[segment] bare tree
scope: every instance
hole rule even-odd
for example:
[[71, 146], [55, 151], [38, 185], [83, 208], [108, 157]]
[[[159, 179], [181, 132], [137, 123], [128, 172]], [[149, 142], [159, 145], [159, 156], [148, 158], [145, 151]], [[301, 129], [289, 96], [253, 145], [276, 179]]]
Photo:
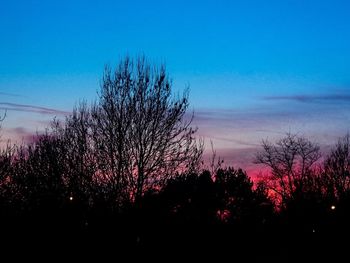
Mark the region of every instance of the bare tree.
[[154, 68], [146, 62], [145, 58], [140, 58], [136, 61], [126, 58], [112, 74], [111, 68], [106, 68], [102, 82], [99, 101], [92, 109], [92, 124], [93, 136], [98, 158], [100, 174], [113, 186], [115, 193], [126, 198], [130, 197], [136, 201], [147, 189], [161, 187], [165, 181], [178, 172], [188, 171], [195, 168], [199, 163], [203, 150], [203, 143], [193, 138], [196, 130], [191, 127], [192, 117], [188, 119], [185, 115], [188, 105], [188, 96], [186, 92], [180, 97], [174, 97], [171, 92], [171, 83], [164, 67]]
[[11, 194], [11, 180], [10, 180], [13, 169], [14, 154], [15, 152], [12, 146], [8, 143], [6, 145], [1, 147], [0, 154], [0, 210], [2, 205], [8, 201]]
[[94, 155], [94, 146], [92, 138], [91, 125], [91, 117], [90, 110], [85, 102], [81, 102], [78, 106], [74, 108], [72, 114], [66, 118], [63, 126], [59, 121], [55, 120], [52, 125], [52, 136], [58, 139], [60, 143], [59, 145], [63, 160], [64, 168], [63, 178], [67, 186], [69, 193], [69, 198], [73, 198], [83, 203], [87, 204], [95, 187], [96, 163]]
[[[14, 154], [13, 147], [8, 143], [5, 144], [5, 146], [1, 140], [0, 141], [1, 145], [2, 143], [0, 150], [0, 196], [1, 204], [2, 200], [1, 199], [5, 196], [8, 191], [9, 185], [9, 179], [13, 161], [13, 152]], [[3, 116], [0, 117], [0, 132], [2, 129], [2, 123], [4, 120], [6, 116], [6, 111]], [[1, 135], [0, 133], [0, 138], [1, 139]]]
[[203, 142], [194, 137], [196, 129], [191, 126], [193, 116], [185, 115], [189, 104], [187, 91], [181, 96], [174, 96], [171, 91], [171, 83], [164, 67], [156, 68], [148, 64], [144, 58], [139, 58], [136, 62], [126, 57], [112, 74], [112, 69], [106, 67], [103, 77], [98, 101], [88, 107], [86, 103], [80, 103], [63, 122], [54, 121], [51, 130], [42, 136], [38, 136], [37, 141], [27, 146], [16, 149], [15, 171], [11, 178], [21, 196], [28, 199], [36, 199], [31, 197], [33, 192], [57, 195], [57, 200], [75, 199], [84, 205], [91, 201], [95, 202], [93, 194], [98, 192], [99, 199], [117, 208], [126, 202], [138, 201], [147, 190], [160, 188], [165, 185], [166, 181], [179, 173], [195, 171], [200, 164], [203, 150]]
[[273, 144], [267, 140], [263, 140], [262, 143], [263, 150], [261, 152], [257, 153], [255, 163], [265, 165], [271, 169], [271, 174], [268, 180], [270, 188], [280, 195], [282, 202], [291, 198], [294, 198], [296, 194], [302, 192], [312, 183], [316, 164], [321, 156], [320, 153], [319, 146], [304, 138], [293, 134], [287, 133], [285, 137]]
[[27, 209], [53, 209], [58, 207], [64, 199], [66, 195], [66, 187], [63, 180], [64, 166], [63, 152], [61, 152], [60, 140], [52, 136], [48, 132], [43, 135], [38, 136], [36, 141], [27, 145], [23, 145], [15, 146], [14, 150], [11, 177], [10, 181], [12, 189], [13, 199], [18, 201]]
[[[2, 123], [6, 117], [6, 113], [8, 112], [5, 111], [4, 115], [0, 117], [0, 123], [3, 124]], [[1, 126], [0, 124], [0, 130], [2, 128], [2, 124]]]
[[93, 105], [91, 112], [92, 116], [91, 126], [92, 130], [93, 140], [96, 146], [96, 159], [98, 166], [98, 171], [101, 182], [105, 184], [106, 188], [110, 190], [110, 194], [111, 198], [117, 200], [124, 199], [128, 199], [130, 194], [128, 188], [128, 183], [131, 172], [132, 161], [128, 144], [128, 132], [131, 128], [132, 104], [132, 81], [130, 61], [127, 59], [124, 63], [120, 63], [119, 67], [113, 75], [110, 68], [106, 66], [102, 81], [99, 101]]
[[348, 133], [347, 135], [339, 139], [337, 144], [331, 151], [325, 161], [325, 175], [327, 183], [327, 187], [328, 191], [335, 197], [339, 197], [350, 189], [350, 136]]

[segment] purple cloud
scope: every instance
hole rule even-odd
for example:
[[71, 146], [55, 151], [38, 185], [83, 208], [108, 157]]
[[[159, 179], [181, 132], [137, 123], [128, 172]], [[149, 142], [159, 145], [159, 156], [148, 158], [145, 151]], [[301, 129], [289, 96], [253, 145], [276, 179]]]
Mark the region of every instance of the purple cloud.
[[25, 97], [22, 95], [12, 93], [4, 92], [0, 92], [0, 95], [12, 97]]
[[280, 96], [268, 96], [262, 98], [265, 100], [272, 100], [276, 101], [285, 100], [301, 102], [349, 102], [350, 100], [350, 95], [347, 93], [343, 94], [338, 94], [318, 95], [300, 95]]
[[63, 116], [71, 114], [69, 113], [71, 112], [49, 108], [38, 106], [33, 105], [21, 104], [5, 102], [0, 102], [0, 110], [6, 110], [15, 111], [28, 112], [41, 114], [50, 115], [63, 115]]
[[257, 144], [241, 140], [232, 138], [216, 136], [211, 135], [213, 136], [210, 136], [211, 139], [220, 140], [220, 141], [236, 143], [236, 144], [248, 146], [259, 146], [259, 144]]

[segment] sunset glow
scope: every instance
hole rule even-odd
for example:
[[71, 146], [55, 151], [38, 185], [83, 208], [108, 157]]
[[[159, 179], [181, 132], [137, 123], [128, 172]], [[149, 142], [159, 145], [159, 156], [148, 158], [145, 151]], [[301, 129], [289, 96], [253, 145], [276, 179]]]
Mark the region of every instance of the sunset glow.
[[25, 256], [27, 260], [43, 258], [48, 262], [57, 261], [57, 256], [80, 260], [96, 258], [98, 262], [137, 259], [147, 262], [160, 261], [207, 261], [211, 258], [218, 262], [325, 262], [350, 262], [347, 241], [350, 235], [350, 0], [81, 0], [0, 0], [0, 191], [1, 261], [16, 261], [16, 256]]

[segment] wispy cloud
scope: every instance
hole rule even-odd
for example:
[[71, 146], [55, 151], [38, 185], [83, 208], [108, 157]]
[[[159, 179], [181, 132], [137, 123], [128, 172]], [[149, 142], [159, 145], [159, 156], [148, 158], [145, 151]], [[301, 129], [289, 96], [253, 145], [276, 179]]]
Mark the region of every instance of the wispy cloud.
[[335, 94], [315, 95], [300, 95], [280, 96], [266, 96], [262, 98], [265, 100], [284, 101], [288, 101], [305, 102], [303, 103], [310, 102], [350, 102], [350, 95], [349, 93], [346, 93], [342, 94]]
[[59, 110], [51, 108], [49, 108], [33, 105], [21, 104], [5, 102], [0, 102], [0, 110], [18, 111], [23, 112], [28, 112], [41, 114], [50, 115], [67, 115], [71, 112]]
[[0, 91], [0, 95], [4, 96], [13, 97], [23, 97], [25, 96], [13, 93], [3, 92]]
[[274, 105], [266, 105], [262, 106], [258, 106], [247, 109], [214, 109], [196, 110], [195, 114], [194, 123], [200, 127], [212, 127], [215, 131], [224, 129], [228, 131], [233, 130], [241, 131], [248, 130], [261, 131], [261, 129], [274, 130], [273, 127], [276, 123], [288, 123], [293, 120], [305, 116], [305, 113], [299, 109], [292, 109], [288, 108], [282, 109], [276, 109]]
[[259, 146], [259, 144], [252, 143], [250, 142], [237, 139], [225, 137], [223, 137], [211, 135], [212, 136], [207, 136], [208, 138], [217, 140], [221, 141], [234, 143], [239, 145], [250, 146]]

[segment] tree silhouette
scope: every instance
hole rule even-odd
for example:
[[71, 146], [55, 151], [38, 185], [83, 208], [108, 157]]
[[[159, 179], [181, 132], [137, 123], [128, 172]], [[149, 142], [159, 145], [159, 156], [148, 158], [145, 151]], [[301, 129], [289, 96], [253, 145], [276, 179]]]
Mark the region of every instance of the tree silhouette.
[[[0, 158], [0, 168], [1, 166], [0, 173], [0, 199], [2, 199], [7, 184], [9, 173], [10, 168], [11, 170], [12, 158], [12, 154], [13, 152], [10, 145], [8, 144], [7, 143], [5, 147], [1, 147]], [[0, 117], [0, 132], [2, 128], [2, 123], [5, 118], [6, 114], [2, 117]], [[0, 140], [1, 138], [1, 133], [0, 135]]]
[[79, 106], [74, 108], [72, 114], [66, 118], [63, 124], [56, 120], [52, 124], [52, 136], [60, 141], [59, 150], [62, 155], [62, 167], [63, 171], [62, 178], [67, 188], [67, 194], [66, 198], [75, 203], [87, 208], [92, 205], [94, 199], [99, 191], [98, 187], [99, 181], [96, 176], [97, 166], [94, 150], [94, 144], [92, 138], [91, 125], [91, 117], [90, 110], [85, 102], [81, 102]]
[[285, 137], [273, 144], [267, 140], [263, 140], [262, 143], [263, 150], [261, 152], [257, 153], [255, 163], [259, 164], [263, 164], [270, 168], [271, 174], [267, 181], [270, 188], [281, 197], [282, 205], [287, 200], [294, 198], [300, 193], [302, 193], [312, 182], [314, 176], [316, 162], [320, 159], [321, 155], [319, 150], [319, 146], [315, 144], [303, 137], [287, 133]]
[[344, 195], [350, 190], [350, 136], [348, 133], [347, 135], [339, 139], [338, 142], [327, 157], [325, 161], [325, 173], [327, 189], [329, 194], [336, 198], [342, 197]]
[[44, 134], [39, 137], [36, 142], [27, 146], [19, 146], [16, 151], [11, 178], [11, 183], [14, 188], [16, 196], [22, 200], [27, 209], [42, 210], [57, 208], [64, 199], [66, 195], [66, 190], [65, 183], [63, 179], [64, 169], [64, 165], [62, 153], [60, 150], [61, 141], [53, 137], [48, 134]]
[[103, 77], [100, 94], [100, 100], [92, 109], [92, 123], [93, 135], [98, 161], [100, 173], [113, 187], [114, 192], [125, 199], [138, 200], [145, 191], [154, 188], [159, 188], [176, 172], [182, 172], [194, 170], [198, 166], [203, 150], [203, 143], [194, 139], [195, 130], [191, 126], [191, 119], [184, 118], [188, 105], [188, 99], [186, 93], [178, 99], [171, 94], [171, 83], [163, 66], [158, 69], [154, 68], [142, 57], [133, 62], [129, 57], [121, 62], [114, 73], [107, 67]]
[[10, 215], [18, 208], [16, 205], [15, 200], [13, 200], [13, 186], [11, 180], [11, 176], [13, 171], [14, 153], [13, 148], [8, 144], [3, 148], [1, 149], [0, 154], [0, 225], [6, 225], [10, 219]]
[[[106, 66], [101, 85], [98, 100], [89, 106], [86, 102], [79, 103], [65, 119], [60, 121], [55, 119], [43, 135], [36, 134], [32, 143], [7, 145], [0, 150], [0, 229], [2, 239], [8, 246], [1, 246], [2, 252], [14, 244], [15, 249], [20, 250], [22, 245], [37, 250], [49, 247], [60, 252], [77, 251], [77, 244], [82, 245], [84, 253], [96, 253], [120, 257], [131, 250], [143, 256], [148, 254], [152, 257], [160, 251], [180, 255], [187, 252], [203, 256], [211, 253], [217, 258], [231, 256], [252, 259], [257, 255], [257, 260], [285, 259], [314, 258], [314, 251], [321, 247], [325, 252], [318, 257], [340, 251], [337, 247], [349, 234], [350, 202], [350, 135], [341, 138], [323, 161], [318, 145], [301, 136], [288, 133], [285, 137], [273, 143], [265, 139], [262, 143], [262, 151], [257, 153], [255, 162], [267, 166], [271, 172], [259, 181], [252, 178], [243, 170], [224, 166], [222, 159], [216, 157], [216, 153], [212, 146], [213, 157], [206, 168], [200, 166], [204, 142], [195, 138], [196, 129], [191, 127], [193, 115], [187, 115], [188, 103], [188, 92], [178, 97], [171, 93], [172, 84], [164, 67], [153, 67], [142, 57], [135, 60], [125, 58], [114, 71]], [[41, 241], [34, 242], [35, 237], [40, 237]], [[274, 192], [277, 196], [276, 200], [271, 198]], [[60, 243], [63, 236], [65, 244]]]
[[273, 209], [273, 204], [269, 198], [266, 189], [260, 184], [255, 191], [253, 188], [253, 183], [248, 175], [241, 169], [236, 170], [230, 167], [225, 169], [219, 169], [215, 175], [216, 194], [220, 205], [218, 209], [218, 216], [223, 220], [229, 223], [235, 223], [233, 224], [241, 223], [254, 225], [264, 223], [272, 215]]

